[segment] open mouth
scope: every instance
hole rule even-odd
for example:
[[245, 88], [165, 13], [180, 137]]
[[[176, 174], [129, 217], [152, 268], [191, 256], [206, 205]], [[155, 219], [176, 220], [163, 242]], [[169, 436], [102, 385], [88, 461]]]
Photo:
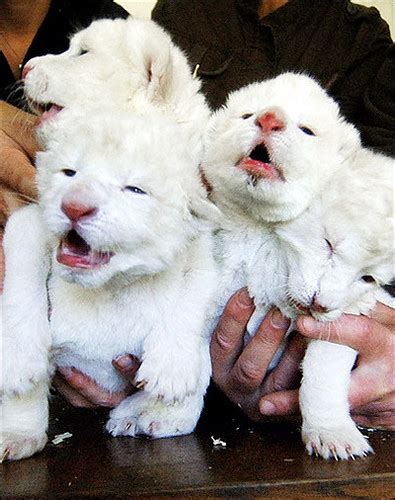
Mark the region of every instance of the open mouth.
[[253, 184], [255, 185], [259, 179], [276, 180], [284, 180], [282, 173], [278, 166], [271, 162], [270, 156], [269, 152], [264, 144], [260, 143], [252, 150], [248, 156], [242, 158], [237, 165], [237, 167], [246, 172], [254, 180]]
[[68, 232], [60, 242], [57, 252], [57, 260], [59, 263], [69, 267], [89, 269], [96, 268], [108, 263], [113, 255], [111, 252], [104, 252], [93, 250], [85, 240], [73, 229]]
[[38, 122], [38, 126], [47, 121], [53, 118], [61, 111], [62, 111], [63, 107], [54, 103], [41, 103], [34, 101], [29, 100], [29, 105], [32, 110], [40, 117]]

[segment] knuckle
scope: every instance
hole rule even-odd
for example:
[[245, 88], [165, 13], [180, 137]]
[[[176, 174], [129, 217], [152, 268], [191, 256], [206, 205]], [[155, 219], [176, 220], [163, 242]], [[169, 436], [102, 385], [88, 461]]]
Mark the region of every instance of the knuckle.
[[281, 378], [279, 377], [274, 376], [270, 384], [270, 392], [277, 392], [282, 391], [285, 389], [284, 384]]
[[253, 362], [248, 360], [244, 360], [244, 361], [235, 365], [233, 373], [233, 378], [236, 383], [246, 387], [249, 387], [259, 382], [262, 376], [260, 367]]
[[280, 345], [284, 337], [285, 332], [277, 329], [268, 328], [258, 332], [253, 338], [251, 342], [253, 342], [257, 345], [259, 345], [264, 349], [270, 351], [276, 351]]
[[220, 348], [220, 349], [226, 353], [229, 353], [233, 351], [235, 347], [235, 343], [232, 340], [227, 333], [226, 329], [221, 325], [219, 325], [216, 330], [214, 336], [214, 340]]

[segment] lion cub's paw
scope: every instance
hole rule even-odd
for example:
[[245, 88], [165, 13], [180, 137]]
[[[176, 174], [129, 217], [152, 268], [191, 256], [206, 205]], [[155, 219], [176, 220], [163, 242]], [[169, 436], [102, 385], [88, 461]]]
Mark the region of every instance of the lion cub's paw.
[[0, 445], [0, 461], [2, 462], [8, 460], [17, 460], [30, 457], [43, 449], [47, 441], [47, 437], [45, 433], [37, 436], [31, 436], [26, 434], [10, 433], [7, 432], [2, 435]]
[[197, 400], [180, 403], [165, 404], [162, 401], [154, 400], [145, 393], [141, 392], [125, 400], [116, 408], [110, 414], [110, 418], [106, 425], [107, 431], [114, 436], [128, 436], [145, 435], [155, 438], [160, 438], [188, 434], [194, 430], [201, 411], [201, 406]]
[[363, 457], [370, 453], [374, 452], [367, 440], [360, 432], [352, 421], [331, 428], [309, 427], [303, 424], [302, 431], [302, 438], [307, 450], [310, 455], [320, 456], [326, 459], [334, 458], [335, 460], [341, 459], [345, 460], [356, 457]]
[[186, 360], [182, 358], [178, 359], [167, 359], [163, 354], [160, 358], [152, 357], [144, 360], [136, 375], [137, 386], [142, 388], [149, 393], [153, 397], [163, 401], [165, 403], [171, 403], [184, 400], [184, 398], [194, 393], [197, 389], [200, 377], [200, 363], [196, 362], [188, 364]]

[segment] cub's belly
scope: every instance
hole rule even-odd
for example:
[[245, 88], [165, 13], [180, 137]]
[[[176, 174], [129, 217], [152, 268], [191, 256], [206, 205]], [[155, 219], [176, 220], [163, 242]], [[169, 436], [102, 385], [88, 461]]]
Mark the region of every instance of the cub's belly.
[[75, 352], [71, 346], [63, 345], [53, 349], [53, 358], [57, 367], [73, 367], [80, 371], [92, 379], [102, 387], [111, 392], [116, 392], [121, 390], [127, 386], [125, 379], [112, 367], [111, 359], [107, 360], [103, 360], [83, 357]]
[[51, 326], [53, 338], [53, 346], [52, 353], [55, 364], [60, 367], [74, 367], [94, 380], [104, 388], [110, 391], [118, 391], [126, 386], [125, 380], [112, 365], [112, 361], [123, 354], [132, 354], [141, 359], [143, 342], [145, 335], [136, 325], [115, 324], [110, 322], [101, 321], [90, 321], [86, 316], [83, 321], [74, 321], [72, 316], [66, 317], [55, 313], [51, 319]]

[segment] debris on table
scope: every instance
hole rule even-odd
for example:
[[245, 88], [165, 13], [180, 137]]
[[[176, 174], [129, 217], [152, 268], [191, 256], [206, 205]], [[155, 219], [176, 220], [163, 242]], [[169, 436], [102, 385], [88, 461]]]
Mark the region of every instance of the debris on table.
[[219, 438], [214, 438], [214, 436], [211, 436], [211, 439], [213, 443], [214, 448], [226, 448], [227, 444]]
[[63, 441], [72, 437], [72, 435], [70, 432], [66, 432], [62, 434], [55, 435], [55, 437], [52, 441], [53, 445], [57, 445], [63, 442]]

